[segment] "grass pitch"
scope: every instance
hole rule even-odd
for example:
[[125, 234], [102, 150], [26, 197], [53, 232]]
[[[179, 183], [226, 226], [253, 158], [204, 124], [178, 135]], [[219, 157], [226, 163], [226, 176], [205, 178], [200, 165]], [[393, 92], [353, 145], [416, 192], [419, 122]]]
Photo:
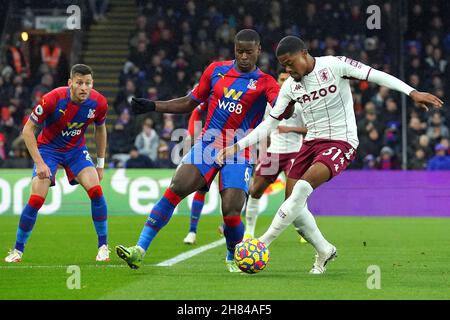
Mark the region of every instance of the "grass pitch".
[[[220, 216], [206, 216], [201, 218], [196, 246], [185, 245], [182, 241], [188, 230], [189, 218], [185, 216], [174, 216], [170, 222], [154, 240], [141, 269], [132, 270], [112, 252], [110, 263], [95, 263], [96, 236], [90, 217], [61, 216], [57, 217], [40, 215], [26, 250], [22, 263], [13, 265], [3, 262], [3, 258], [14, 243], [19, 217], [0, 217], [0, 247], [1, 251], [0, 274], [0, 299], [181, 299], [185, 300], [202, 299], [263, 299], [450, 299], [450, 255], [448, 251], [450, 219], [432, 218], [375, 218], [353, 217], [318, 217], [318, 224], [324, 234], [338, 249], [339, 258], [329, 264], [327, 274], [317, 276], [307, 274], [314, 260], [314, 249], [308, 244], [300, 244], [296, 233], [291, 226], [270, 248], [270, 260], [266, 270], [254, 275], [228, 273], [224, 267], [225, 245], [209, 250], [170, 267], [157, 267], [156, 264], [184, 252], [218, 240], [217, 227], [221, 220]], [[118, 244], [135, 245], [146, 217], [121, 217], [111, 216], [109, 220], [110, 246]], [[71, 274], [66, 272], [69, 265], [78, 265], [81, 271], [81, 289], [68, 290], [67, 281]], [[368, 289], [367, 283], [373, 283], [369, 266], [379, 266], [381, 289]], [[257, 236], [265, 231], [272, 220], [271, 216], [261, 216], [257, 226]]]

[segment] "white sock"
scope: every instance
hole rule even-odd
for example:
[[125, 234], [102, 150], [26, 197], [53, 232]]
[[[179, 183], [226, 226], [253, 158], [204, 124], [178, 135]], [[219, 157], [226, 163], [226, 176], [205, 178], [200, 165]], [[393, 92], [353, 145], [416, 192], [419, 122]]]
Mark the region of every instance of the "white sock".
[[245, 230], [244, 234], [248, 234], [252, 236], [253, 237], [254, 235], [256, 224], [257, 219], [259, 214], [258, 209], [259, 211], [259, 199], [254, 198], [250, 196], [249, 197], [247, 203], [245, 217], [246, 224], [245, 225]]
[[268, 246], [295, 220], [300, 213], [300, 209], [306, 206], [306, 201], [310, 194], [312, 193], [313, 189], [309, 183], [304, 180], [299, 180], [294, 186], [293, 190], [290, 196], [283, 203], [280, 207], [273, 220], [268, 230], [258, 239], [261, 241], [267, 246]]
[[300, 211], [300, 213], [293, 222], [294, 226], [298, 233], [302, 236], [310, 243], [311, 243], [316, 250], [320, 254], [327, 254], [330, 250], [331, 245], [323, 236], [317, 226], [315, 219], [311, 213], [306, 204]]

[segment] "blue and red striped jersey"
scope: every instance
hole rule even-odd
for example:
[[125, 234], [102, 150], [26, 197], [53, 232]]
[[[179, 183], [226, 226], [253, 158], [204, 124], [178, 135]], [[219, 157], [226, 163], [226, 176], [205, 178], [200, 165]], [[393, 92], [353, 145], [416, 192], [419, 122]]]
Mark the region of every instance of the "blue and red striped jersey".
[[94, 89], [92, 89], [88, 98], [81, 104], [74, 103], [70, 98], [70, 91], [69, 87], [59, 87], [44, 95], [39, 104], [33, 110], [29, 119], [42, 128], [37, 140], [39, 146], [47, 146], [58, 151], [65, 151], [85, 145], [85, 140], [84, 133], [87, 127], [94, 121], [97, 126], [104, 124], [108, 107], [106, 98]]
[[[203, 73], [198, 84], [192, 91], [190, 95], [192, 99], [200, 103], [205, 101], [208, 109], [206, 121], [202, 133], [204, 140], [207, 130], [212, 130], [213, 134], [209, 134], [215, 142], [220, 135], [227, 142], [223, 145], [229, 145], [236, 142], [248, 133], [247, 131], [256, 127], [263, 119], [267, 104], [270, 103], [273, 107], [279, 92], [279, 87], [275, 79], [257, 68], [253, 72], [243, 73], [236, 70], [235, 60], [212, 62]], [[233, 137], [229, 136], [234, 130]]]

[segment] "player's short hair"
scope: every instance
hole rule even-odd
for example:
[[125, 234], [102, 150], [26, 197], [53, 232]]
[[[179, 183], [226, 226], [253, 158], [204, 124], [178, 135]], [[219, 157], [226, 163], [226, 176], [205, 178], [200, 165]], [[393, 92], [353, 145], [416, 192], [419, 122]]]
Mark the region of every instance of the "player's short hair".
[[235, 43], [239, 41], [249, 41], [249, 42], [253, 41], [257, 44], [260, 44], [260, 37], [258, 33], [255, 30], [251, 29], [242, 29], [244, 30], [240, 30], [235, 36], [234, 41]]
[[277, 57], [283, 55], [287, 53], [290, 54], [294, 54], [302, 50], [307, 49], [305, 44], [304, 41], [299, 38], [295, 36], [287, 36], [283, 38], [282, 38], [279, 43], [276, 49], [276, 55]]
[[84, 76], [85, 75], [89, 75], [89, 74], [93, 76], [93, 72], [92, 68], [87, 65], [83, 64], [76, 64], [72, 66], [70, 73], [70, 77], [73, 78], [75, 74], [80, 74]]

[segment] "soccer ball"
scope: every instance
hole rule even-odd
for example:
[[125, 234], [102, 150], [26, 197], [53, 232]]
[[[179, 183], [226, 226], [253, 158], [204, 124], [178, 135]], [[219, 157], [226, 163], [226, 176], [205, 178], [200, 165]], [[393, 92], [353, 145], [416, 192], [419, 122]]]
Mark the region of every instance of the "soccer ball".
[[246, 273], [257, 273], [265, 268], [269, 260], [269, 251], [265, 244], [256, 239], [248, 239], [236, 245], [235, 250], [234, 259], [240, 270]]

